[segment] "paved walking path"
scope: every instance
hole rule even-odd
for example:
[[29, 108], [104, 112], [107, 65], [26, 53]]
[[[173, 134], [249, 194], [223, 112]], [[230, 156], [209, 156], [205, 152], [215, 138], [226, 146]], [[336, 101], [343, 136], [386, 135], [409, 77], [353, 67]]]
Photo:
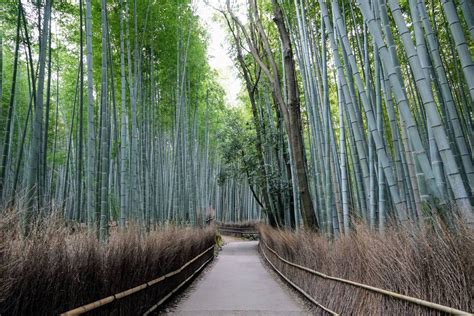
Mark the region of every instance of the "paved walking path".
[[205, 272], [204, 276], [191, 291], [188, 297], [184, 298], [172, 315], [302, 315], [306, 315], [303, 306], [294, 299], [275, 279], [263, 265], [257, 251], [258, 241], [239, 241], [227, 244], [220, 253], [210, 271]]

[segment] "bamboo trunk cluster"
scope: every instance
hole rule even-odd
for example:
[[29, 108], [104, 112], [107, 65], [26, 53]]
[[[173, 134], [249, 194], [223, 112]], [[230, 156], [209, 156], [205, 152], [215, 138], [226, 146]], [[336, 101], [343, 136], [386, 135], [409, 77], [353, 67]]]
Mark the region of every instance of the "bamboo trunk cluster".
[[[26, 234], [33, 219], [56, 210], [69, 220], [86, 225], [103, 241], [107, 241], [110, 227], [116, 225], [122, 228], [132, 222], [138, 222], [145, 232], [163, 223], [203, 226], [212, 217], [226, 222], [260, 219], [260, 208], [251, 192], [249, 183], [241, 179], [229, 179], [218, 185], [218, 176], [221, 171], [219, 156], [212, 139], [216, 127], [211, 125], [218, 101], [214, 99], [210, 83], [201, 86], [193, 82], [190, 51], [192, 43], [201, 36], [193, 27], [197, 20], [187, 5], [174, 4], [180, 10], [188, 10], [187, 14], [174, 16], [177, 35], [175, 77], [168, 78], [157, 69], [162, 61], [156, 57], [156, 49], [147, 24], [152, 8], [138, 1], [122, 1], [112, 4], [104, 0], [96, 7], [90, 0], [78, 1], [79, 41], [77, 48], [77, 69], [71, 97], [61, 100], [62, 90], [68, 86], [57, 50], [62, 48], [57, 38], [59, 33], [51, 30], [52, 21], [59, 18], [59, 9], [54, 8], [52, 0], [33, 8], [40, 26], [38, 56], [33, 56], [34, 45], [27, 36], [31, 26], [22, 3], [18, 4], [11, 88], [6, 124], [2, 131], [3, 140], [0, 163], [0, 206], [5, 207], [25, 207], [24, 225]], [[28, 110], [16, 108], [20, 73], [25, 68], [28, 75]], [[158, 85], [165, 80], [176, 80], [171, 94]], [[3, 78], [3, 34], [0, 34], [0, 71]], [[94, 25], [93, 15], [99, 13], [100, 24]], [[93, 33], [100, 29], [100, 41], [94, 38]], [[164, 94], [171, 95], [171, 101], [164, 98]], [[100, 52], [100, 58], [95, 58], [94, 52]], [[26, 57], [21, 59], [22, 49]]]
[[[330, 236], [349, 233], [353, 221], [360, 221], [383, 232], [388, 222], [401, 223], [412, 220], [422, 224], [434, 216], [440, 216], [450, 226], [459, 215], [470, 225], [474, 225], [473, 204], [473, 172], [472, 75], [474, 64], [469, 48], [472, 42], [472, 6], [464, 0], [458, 11], [453, 1], [447, 0], [427, 4], [424, 0], [410, 0], [407, 7], [402, 7], [397, 0], [355, 1], [273, 1], [271, 10], [252, 0], [247, 7], [250, 20], [245, 24], [240, 21], [231, 2], [227, 1], [227, 13], [234, 23], [227, 22], [233, 36], [240, 68], [256, 69], [265, 75], [274, 96], [275, 111], [287, 118], [298, 108], [300, 120], [285, 119], [285, 134], [288, 138], [293, 167], [288, 175], [298, 190], [288, 192], [301, 205], [294, 210], [303, 220], [303, 227], [321, 229]], [[304, 193], [307, 187], [302, 179], [307, 178], [312, 207], [305, 205]], [[265, 79], [254, 83], [253, 91], [267, 88]], [[266, 204], [272, 204], [272, 196], [265, 197], [265, 189], [257, 188]], [[305, 142], [295, 141], [294, 134], [301, 131]], [[312, 222], [306, 218], [309, 209], [318, 221]], [[275, 25], [279, 35], [269, 39]], [[301, 95], [294, 93], [300, 85], [303, 89]], [[306, 147], [300, 156], [299, 143]], [[297, 64], [296, 70], [290, 65], [294, 59]], [[243, 53], [246, 49], [251, 61]], [[301, 164], [298, 159], [309, 161]], [[307, 122], [301, 128], [300, 121]], [[302, 98], [301, 107], [297, 98]], [[280, 57], [281, 65], [276, 62]]]

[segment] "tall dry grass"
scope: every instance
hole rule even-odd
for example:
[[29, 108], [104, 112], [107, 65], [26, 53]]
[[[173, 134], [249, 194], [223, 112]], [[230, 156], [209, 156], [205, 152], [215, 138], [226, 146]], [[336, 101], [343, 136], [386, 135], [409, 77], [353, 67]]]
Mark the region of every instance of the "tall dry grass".
[[[428, 227], [420, 228], [414, 225], [407, 225], [403, 228], [390, 228], [383, 234], [372, 232], [362, 225], [355, 225], [352, 235], [331, 241], [321, 235], [309, 232], [292, 232], [272, 229], [268, 226], [260, 226], [261, 239], [283, 257], [290, 261], [324, 273], [328, 275], [343, 278], [467, 311], [474, 312], [474, 230], [462, 228], [455, 234], [439, 225], [436, 229]], [[266, 251], [267, 256], [281, 271], [323, 305], [342, 315], [438, 315], [442, 313], [334, 281], [326, 280], [282, 263], [270, 251]], [[315, 309], [315, 314], [324, 314], [322, 310]]]
[[[68, 225], [57, 217], [52, 217], [35, 224], [30, 235], [24, 239], [19, 232], [19, 221], [16, 213], [4, 214], [0, 221], [0, 315], [50, 315], [57, 314], [144, 283], [179, 268], [214, 243], [214, 228], [197, 229], [170, 227], [160, 229], [144, 234], [136, 225], [122, 232], [112, 231], [108, 244], [100, 243], [94, 236], [81, 227]], [[185, 269], [183, 273], [151, 288], [95, 311], [95, 314], [107, 314], [138, 315], [154, 304], [188, 276], [210, 256], [203, 256], [194, 264]]]

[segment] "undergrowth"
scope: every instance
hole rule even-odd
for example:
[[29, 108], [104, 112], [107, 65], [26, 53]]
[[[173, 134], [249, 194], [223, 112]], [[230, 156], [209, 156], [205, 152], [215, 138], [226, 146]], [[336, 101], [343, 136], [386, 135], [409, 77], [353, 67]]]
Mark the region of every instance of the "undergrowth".
[[[214, 228], [198, 229], [170, 227], [157, 229], [148, 233], [142, 232], [137, 225], [132, 225], [124, 231], [112, 230], [108, 243], [101, 243], [83, 227], [66, 223], [58, 217], [53, 216], [35, 224], [28, 237], [22, 237], [17, 214], [2, 214], [0, 221], [0, 315], [51, 315], [60, 313], [142, 284], [177, 269], [209, 247], [214, 243]], [[181, 282], [212, 255], [212, 250], [180, 274], [139, 293], [95, 311], [95, 314], [115, 314], [130, 315], [142, 313]]]
[[[472, 229], [460, 228], [455, 234], [441, 225], [420, 228], [413, 224], [395, 228], [388, 228], [384, 234], [373, 232], [363, 225], [356, 225], [350, 235], [331, 240], [319, 234], [304, 231], [296, 232], [277, 230], [265, 225], [259, 226], [261, 239], [265, 242], [285, 259], [331, 276], [342, 278], [392, 291], [470, 312], [474, 312], [474, 282], [474, 233]], [[267, 249], [265, 253], [277, 268], [324, 306], [342, 315], [438, 315], [442, 313], [335, 281], [323, 279], [283, 263]], [[321, 309], [314, 309], [317, 314], [325, 314]]]

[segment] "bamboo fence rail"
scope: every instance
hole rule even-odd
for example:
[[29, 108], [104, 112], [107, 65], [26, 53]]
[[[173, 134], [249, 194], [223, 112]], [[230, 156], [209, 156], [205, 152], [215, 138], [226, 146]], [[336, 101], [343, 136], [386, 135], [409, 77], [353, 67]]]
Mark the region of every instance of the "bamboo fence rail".
[[[160, 277], [135, 287], [110, 296], [101, 299], [96, 301], [76, 308], [66, 312], [62, 313], [61, 316], [65, 316], [80, 315], [98, 308], [143, 290], [167, 279], [182, 272], [183, 270], [197, 260], [210, 251], [213, 250], [215, 245], [213, 245], [208, 248], [192, 259], [186, 263], [178, 269], [168, 273]], [[159, 305], [162, 303], [174, 293], [185, 283], [193, 276], [196, 274], [196, 271], [200, 271], [204, 265], [208, 263], [212, 259], [209, 259], [193, 273], [191, 277], [189, 277], [176, 288], [173, 290], [161, 300]]]
[[[271, 248], [263, 241], [261, 241], [265, 247], [267, 249], [271, 252], [281, 261], [289, 265], [322, 278], [339, 282], [351, 285], [357, 287], [361, 288], [397, 299], [402, 300], [416, 304], [421, 306], [440, 311], [446, 313], [454, 315], [472, 315], [474, 314], [464, 311], [460, 310], [450, 307], [435, 303], [401, 294], [356, 282], [336, 277], [330, 276], [325, 274], [300, 265], [294, 263], [287, 260], [279, 255], [275, 250]], [[265, 258], [268, 262], [269, 260], [263, 251], [263, 253]], [[314, 304], [315, 301], [312, 298], [311, 300]], [[319, 303], [315, 303], [319, 306], [322, 307]], [[280, 275], [281, 275], [281, 272], [277, 271]], [[272, 263], [272, 267], [275, 267]]]

